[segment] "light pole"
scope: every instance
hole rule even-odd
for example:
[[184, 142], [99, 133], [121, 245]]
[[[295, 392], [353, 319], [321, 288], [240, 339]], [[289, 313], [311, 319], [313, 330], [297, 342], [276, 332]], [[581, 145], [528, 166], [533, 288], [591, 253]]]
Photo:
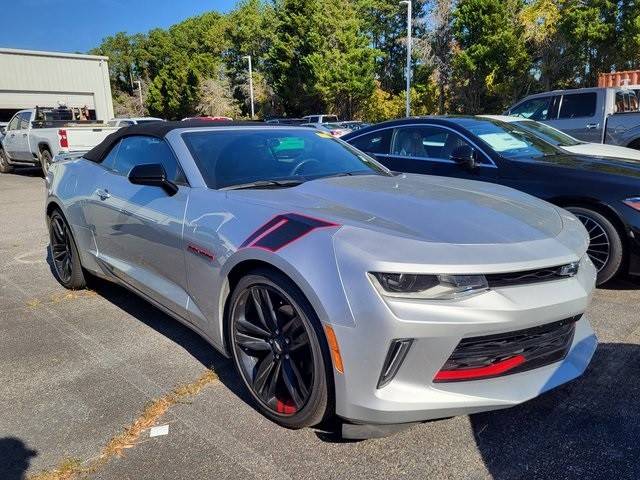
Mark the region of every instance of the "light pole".
[[410, 117], [410, 94], [411, 72], [411, 59], [412, 37], [412, 0], [402, 0], [400, 4], [407, 4], [407, 54], [406, 77], [406, 117]]
[[250, 55], [246, 55], [248, 56], [243, 56], [243, 59], [248, 59], [249, 83], [250, 96], [251, 106], [251, 117], [253, 120], [254, 116], [254, 94], [253, 90], [252, 73], [252, 59]]
[[137, 80], [132, 83], [137, 84], [138, 87], [139, 97], [141, 109], [142, 114], [144, 114], [144, 107], [142, 91], [142, 84], [141, 80]]

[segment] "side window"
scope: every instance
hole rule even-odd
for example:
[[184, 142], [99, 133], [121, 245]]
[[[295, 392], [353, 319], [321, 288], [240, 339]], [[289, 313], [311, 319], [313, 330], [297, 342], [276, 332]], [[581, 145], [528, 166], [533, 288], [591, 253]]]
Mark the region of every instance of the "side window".
[[117, 121], [113, 120], [111, 120], [107, 122], [107, 126], [112, 127], [118, 126], [117, 125]]
[[[186, 178], [173, 153], [164, 140], [153, 137], [143, 136], [132, 136], [122, 139], [103, 161], [103, 165], [119, 175], [127, 176], [132, 168], [137, 165], [156, 163], [162, 164], [166, 172], [168, 179], [179, 185], [187, 185]], [[110, 163], [112, 154], [114, 155], [113, 164]]]
[[616, 113], [621, 113], [634, 112], [638, 111], [638, 100], [634, 91], [617, 91], [615, 97]]
[[101, 165], [108, 170], [115, 171], [115, 165], [118, 151], [122, 142], [123, 141], [119, 141], [116, 145], [113, 146], [107, 156], [102, 160]]
[[[398, 128], [395, 133], [392, 144], [392, 154], [400, 156], [451, 161], [451, 155], [458, 148], [464, 146], [469, 146], [473, 148], [463, 137], [453, 131], [435, 126], [426, 126], [422, 127], [410, 127]], [[482, 164], [490, 164], [481, 153], [477, 161]]]
[[321, 119], [317, 116], [310, 116], [308, 122], [309, 123], [318, 123], [320, 120]]
[[7, 130], [18, 130], [20, 125], [20, 117], [19, 115], [15, 115], [10, 122], [7, 127]]
[[563, 95], [562, 101], [559, 114], [559, 118], [565, 119], [585, 117], [594, 117], [596, 110], [597, 95], [594, 91], [589, 93], [586, 93]]
[[29, 129], [31, 117], [31, 113], [29, 112], [24, 112], [20, 114], [19, 113], [20, 123], [17, 129], [24, 130]]
[[385, 129], [365, 135], [359, 137], [354, 140], [351, 143], [354, 147], [366, 153], [375, 154], [389, 154], [393, 129]]
[[552, 97], [542, 97], [540, 98], [536, 98], [525, 101], [510, 110], [510, 115], [517, 116], [538, 121], [550, 119], [551, 104]]

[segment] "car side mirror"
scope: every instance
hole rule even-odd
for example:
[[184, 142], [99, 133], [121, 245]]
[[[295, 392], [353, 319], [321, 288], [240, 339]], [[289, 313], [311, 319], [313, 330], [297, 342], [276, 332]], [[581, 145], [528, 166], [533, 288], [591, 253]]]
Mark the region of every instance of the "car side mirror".
[[132, 168], [128, 176], [129, 181], [133, 184], [139, 185], [154, 186], [161, 187], [170, 196], [175, 195], [178, 191], [177, 185], [168, 179], [164, 167], [160, 164], [144, 164], [140, 165], [137, 165]]
[[475, 149], [468, 145], [462, 145], [455, 148], [451, 154], [450, 159], [456, 162], [460, 166], [469, 170], [474, 170], [477, 166], [477, 153]]

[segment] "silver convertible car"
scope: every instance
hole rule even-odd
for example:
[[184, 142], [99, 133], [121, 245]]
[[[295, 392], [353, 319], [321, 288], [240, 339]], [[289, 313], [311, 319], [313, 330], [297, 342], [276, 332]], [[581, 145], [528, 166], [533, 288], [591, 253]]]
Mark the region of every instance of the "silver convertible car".
[[582, 224], [568, 212], [523, 193], [498, 185], [450, 178], [392, 173], [363, 153], [325, 133], [305, 128], [258, 124], [165, 122], [121, 129], [82, 157], [55, 161], [47, 178], [46, 214], [54, 269], [61, 284], [70, 289], [83, 288], [90, 274], [122, 284], [203, 336], [213, 347], [231, 358], [260, 412], [281, 425], [292, 428], [311, 426], [334, 414], [343, 419], [345, 436], [374, 435], [414, 422], [507, 407], [526, 401], [582, 374], [598, 344], [585, 314], [597, 274], [586, 253], [589, 238]]

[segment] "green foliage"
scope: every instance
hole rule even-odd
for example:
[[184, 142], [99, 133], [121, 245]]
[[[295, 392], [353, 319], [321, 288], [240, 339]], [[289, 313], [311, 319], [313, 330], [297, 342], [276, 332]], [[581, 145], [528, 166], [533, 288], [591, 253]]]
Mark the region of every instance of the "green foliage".
[[[250, 111], [247, 55], [252, 57], [255, 105], [258, 118], [275, 115], [297, 116], [322, 112], [375, 121], [404, 116], [406, 43], [406, 7], [393, 0], [240, 0], [233, 10], [225, 14], [210, 12], [185, 20], [167, 29], [154, 29], [145, 34], [118, 33], [104, 39], [91, 53], [108, 56], [114, 103], [120, 114], [151, 114], [172, 119], [204, 113], [248, 118]], [[598, 73], [640, 68], [640, 0], [413, 0], [412, 115], [452, 112], [469, 113], [496, 113], [524, 94], [553, 89], [595, 85]], [[144, 106], [140, 105], [137, 81], [142, 81]]]
[[480, 113], [484, 111], [498, 112], [514, 100], [522, 93], [520, 89], [530, 66], [530, 59], [523, 37], [523, 29], [517, 18], [520, 5], [519, 0], [461, 0], [454, 17], [454, 31], [459, 47], [454, 58], [454, 77], [456, 81], [455, 91], [458, 109], [466, 113]]
[[197, 71], [189, 65], [173, 63], [163, 67], [150, 85], [147, 100], [147, 104], [150, 114], [156, 116], [162, 116], [169, 119], [179, 119], [194, 113], [198, 100], [197, 96], [199, 83], [199, 76]]
[[337, 114], [342, 118], [351, 118], [361, 107], [364, 101], [370, 97], [374, 89], [375, 59], [376, 51], [370, 47], [365, 36], [361, 35], [362, 22], [358, 17], [352, 3], [345, 1], [339, 3], [324, 1], [314, 15], [313, 21], [316, 31], [310, 32], [309, 37], [316, 50], [305, 59], [313, 80], [313, 90], [323, 103], [322, 110]]

